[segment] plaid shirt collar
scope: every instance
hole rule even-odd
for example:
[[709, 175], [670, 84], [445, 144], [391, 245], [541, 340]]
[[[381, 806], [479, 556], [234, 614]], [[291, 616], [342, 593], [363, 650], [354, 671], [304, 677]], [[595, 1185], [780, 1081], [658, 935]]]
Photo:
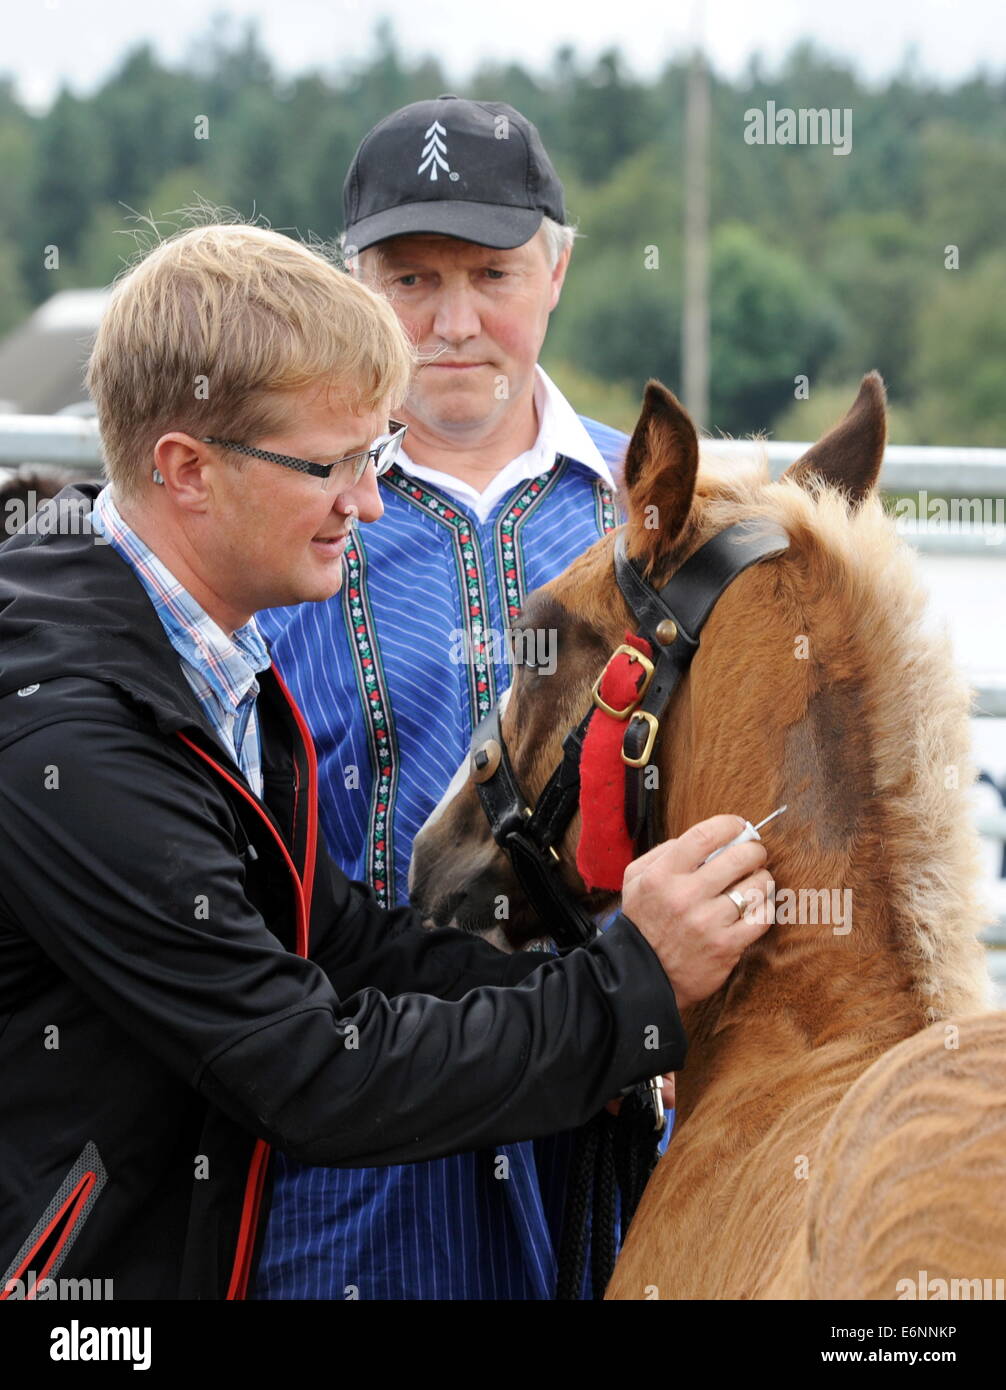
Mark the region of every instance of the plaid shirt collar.
[[221, 723], [204, 697], [203, 688], [225, 709], [237, 713], [245, 702], [254, 699], [260, 689], [255, 675], [271, 665], [271, 658], [253, 618], [229, 637], [194, 599], [144, 541], [125, 523], [112, 497], [110, 486], [104, 487], [94, 502], [92, 525], [132, 567], [151, 600], [166, 633], [215, 728]]

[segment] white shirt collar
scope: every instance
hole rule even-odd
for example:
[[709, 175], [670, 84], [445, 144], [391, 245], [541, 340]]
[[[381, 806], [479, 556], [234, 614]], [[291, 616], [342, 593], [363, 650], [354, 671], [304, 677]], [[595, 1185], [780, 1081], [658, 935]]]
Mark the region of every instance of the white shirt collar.
[[493, 477], [484, 491], [480, 493], [468, 483], [440, 470], [414, 463], [403, 450], [397, 460], [405, 473], [461, 500], [474, 511], [481, 523], [485, 521], [499, 500], [523, 481], [528, 481], [553, 468], [557, 453], [572, 458], [597, 474], [614, 492], [616, 485], [609, 468], [570, 404], [540, 366], [535, 365], [534, 400], [539, 422], [538, 435], [532, 447], [516, 457]]

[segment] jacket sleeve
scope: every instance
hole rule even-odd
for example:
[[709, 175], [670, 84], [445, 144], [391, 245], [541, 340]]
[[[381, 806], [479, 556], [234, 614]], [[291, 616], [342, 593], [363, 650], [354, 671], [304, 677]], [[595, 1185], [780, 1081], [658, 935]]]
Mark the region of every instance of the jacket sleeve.
[[581, 1124], [623, 1088], [658, 1072], [681, 1069], [686, 1046], [672, 991], [648, 944], [628, 919], [619, 919], [597, 943], [541, 965], [516, 987], [477, 986], [451, 1002], [417, 992], [391, 999], [370, 987], [340, 999], [320, 965], [287, 951], [245, 895], [242, 864], [214, 788], [187, 767], [184, 755], [127, 726], [69, 721], [30, 733], [0, 755], [0, 822], [5, 848], [0, 894], [8, 912], [80, 989], [134, 1039], [243, 1127], [305, 1163], [338, 1166], [398, 1163], [551, 1133]]
[[369, 884], [348, 880], [337, 864], [326, 856], [319, 873], [326, 875], [325, 890], [332, 895], [325, 925], [312, 940], [311, 957], [323, 967], [337, 994], [351, 994], [362, 988], [373, 987], [390, 996], [406, 992], [428, 993], [442, 999], [459, 999], [470, 989], [483, 985], [509, 986], [518, 983], [554, 956], [540, 951], [503, 952], [475, 935], [457, 929], [425, 927], [418, 912], [408, 906], [383, 908]]

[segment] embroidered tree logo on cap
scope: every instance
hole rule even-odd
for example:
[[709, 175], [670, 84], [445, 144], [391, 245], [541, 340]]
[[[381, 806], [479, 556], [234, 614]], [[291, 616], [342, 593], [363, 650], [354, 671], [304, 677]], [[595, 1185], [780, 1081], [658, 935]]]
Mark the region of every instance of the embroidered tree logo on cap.
[[436, 119], [425, 132], [424, 137], [427, 143], [423, 146], [421, 162], [417, 170], [418, 175], [423, 174], [428, 167], [430, 171], [430, 181], [436, 181], [438, 177], [438, 167], [446, 172], [452, 180], [456, 180], [458, 176], [450, 171], [448, 161], [443, 157], [446, 153], [445, 127]]

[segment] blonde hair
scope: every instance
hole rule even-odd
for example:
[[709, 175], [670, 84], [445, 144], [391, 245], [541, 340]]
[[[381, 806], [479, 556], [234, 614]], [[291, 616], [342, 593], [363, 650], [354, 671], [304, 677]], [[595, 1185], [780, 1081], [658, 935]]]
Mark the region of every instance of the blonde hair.
[[117, 281], [88, 362], [86, 382], [98, 412], [108, 477], [119, 497], [135, 496], [151, 473], [150, 453], [159, 436], [174, 428], [196, 436], [219, 435], [251, 443], [286, 424], [286, 393], [326, 378], [346, 399], [347, 413], [373, 410], [386, 403], [391, 410], [405, 399], [414, 364], [413, 348], [388, 302], [339, 268], [324, 247], [311, 247], [259, 225], [217, 223], [191, 227], [161, 242]]

